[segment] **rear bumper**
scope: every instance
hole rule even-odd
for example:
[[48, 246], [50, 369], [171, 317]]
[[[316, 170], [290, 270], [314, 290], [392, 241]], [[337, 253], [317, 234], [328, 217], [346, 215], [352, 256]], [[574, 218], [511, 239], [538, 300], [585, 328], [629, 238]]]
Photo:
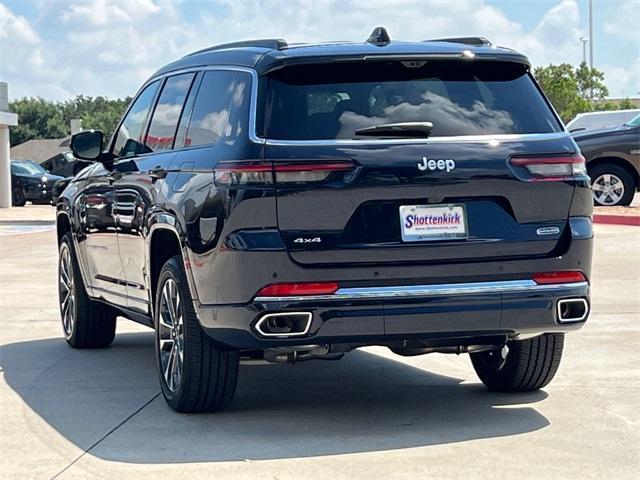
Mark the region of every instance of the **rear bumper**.
[[[310, 297], [255, 298], [250, 304], [198, 307], [198, 316], [205, 331], [217, 342], [236, 349], [263, 349], [284, 346], [349, 343], [364, 344], [383, 344], [403, 340], [464, 338], [500, 335], [514, 336], [554, 332], [566, 332], [580, 328], [586, 321], [559, 323], [557, 306], [560, 299], [579, 298], [589, 302], [589, 284], [585, 282], [556, 285], [537, 285], [529, 280], [503, 281], [385, 287], [343, 288], [333, 295]], [[307, 312], [312, 314], [308, 331], [304, 335], [289, 338], [265, 337], [257, 331], [256, 324], [264, 315], [281, 312]]]

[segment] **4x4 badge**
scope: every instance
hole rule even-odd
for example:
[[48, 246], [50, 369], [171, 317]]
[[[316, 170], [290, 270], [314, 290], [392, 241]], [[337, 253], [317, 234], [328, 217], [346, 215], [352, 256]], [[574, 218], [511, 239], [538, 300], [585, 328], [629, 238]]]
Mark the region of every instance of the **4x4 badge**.
[[306, 237], [308, 238], [302, 237], [300, 237], [293, 240], [294, 243], [321, 243], [322, 239], [319, 237]]

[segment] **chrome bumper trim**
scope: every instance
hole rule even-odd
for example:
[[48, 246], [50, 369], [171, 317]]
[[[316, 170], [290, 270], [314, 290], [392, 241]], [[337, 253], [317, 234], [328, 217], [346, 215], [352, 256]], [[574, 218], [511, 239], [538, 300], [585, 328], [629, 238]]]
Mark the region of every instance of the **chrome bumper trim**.
[[559, 284], [538, 284], [531, 280], [514, 280], [506, 281], [421, 285], [374, 287], [341, 288], [331, 295], [266, 297], [254, 297], [255, 302], [279, 302], [327, 300], [342, 300], [384, 298], [445, 296], [501, 293], [534, 292], [588, 287], [588, 282], [579, 282]]

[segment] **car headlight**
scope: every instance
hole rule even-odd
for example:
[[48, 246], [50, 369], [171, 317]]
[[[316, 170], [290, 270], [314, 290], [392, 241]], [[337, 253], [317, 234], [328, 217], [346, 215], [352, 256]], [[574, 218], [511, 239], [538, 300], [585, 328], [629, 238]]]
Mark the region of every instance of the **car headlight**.
[[41, 182], [44, 183], [48, 182], [47, 181], [47, 177], [45, 176], [44, 176], [41, 178]]

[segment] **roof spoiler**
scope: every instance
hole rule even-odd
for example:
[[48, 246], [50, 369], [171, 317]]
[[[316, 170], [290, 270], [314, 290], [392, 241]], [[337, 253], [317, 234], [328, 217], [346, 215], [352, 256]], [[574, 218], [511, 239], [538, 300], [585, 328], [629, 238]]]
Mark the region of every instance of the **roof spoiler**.
[[492, 46], [493, 44], [487, 38], [483, 37], [453, 37], [451, 38], [444, 38], [425, 40], [425, 42], [442, 42], [455, 43], [473, 46]]

